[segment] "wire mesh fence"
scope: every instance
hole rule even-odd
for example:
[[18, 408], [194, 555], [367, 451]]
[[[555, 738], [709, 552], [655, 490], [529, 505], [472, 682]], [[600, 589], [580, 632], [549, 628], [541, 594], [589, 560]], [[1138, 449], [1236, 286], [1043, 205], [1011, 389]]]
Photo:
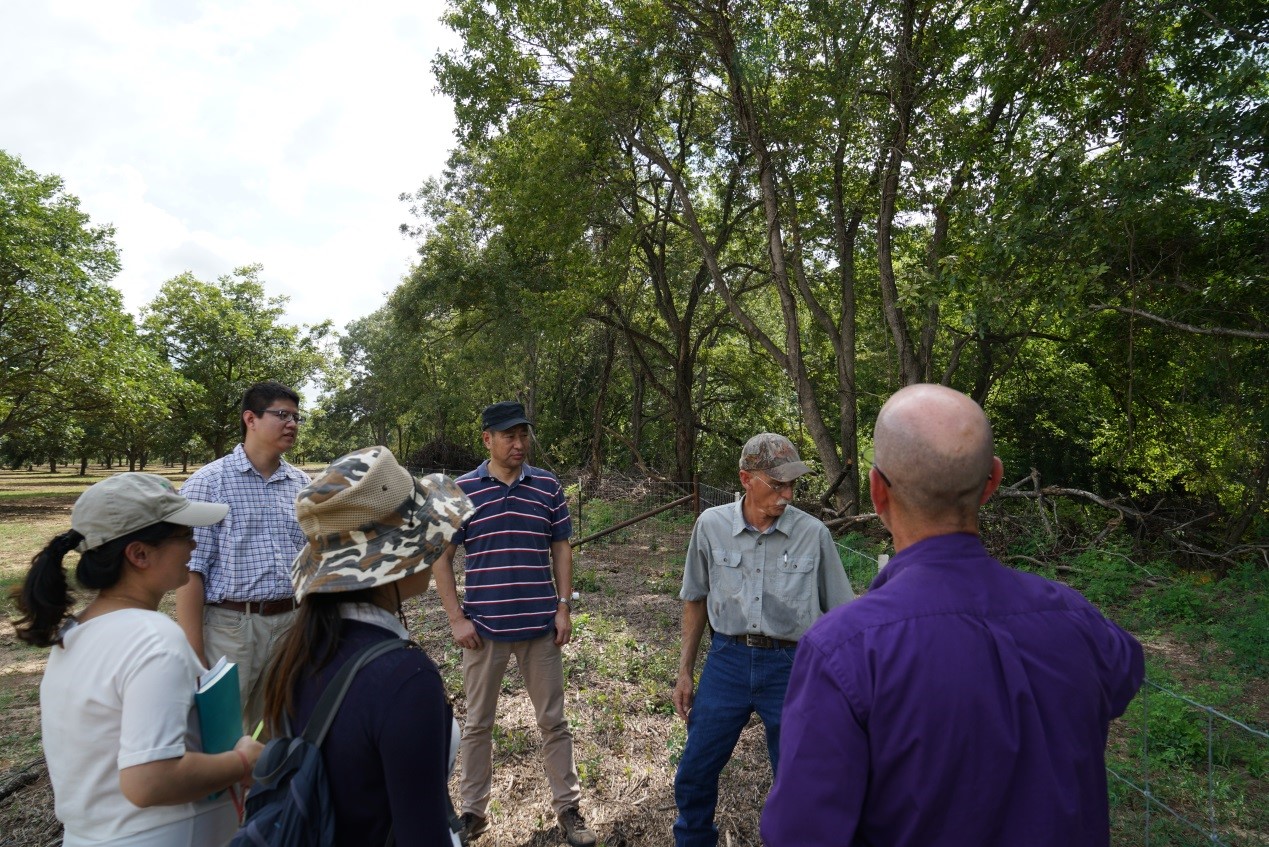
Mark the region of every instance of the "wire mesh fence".
[[1166, 847], [1185, 845], [1269, 845], [1269, 734], [1200, 702], [1147, 680], [1111, 737], [1109, 773], [1114, 843]]

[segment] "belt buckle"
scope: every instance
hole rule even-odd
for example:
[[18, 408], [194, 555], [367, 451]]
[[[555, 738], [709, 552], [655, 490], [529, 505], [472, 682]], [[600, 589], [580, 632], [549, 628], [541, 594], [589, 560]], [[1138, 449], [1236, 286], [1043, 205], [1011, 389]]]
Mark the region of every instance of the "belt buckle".
[[773, 640], [770, 636], [762, 635], [746, 634], [745, 639], [746, 646], [751, 647], [769, 649], [773, 647]]

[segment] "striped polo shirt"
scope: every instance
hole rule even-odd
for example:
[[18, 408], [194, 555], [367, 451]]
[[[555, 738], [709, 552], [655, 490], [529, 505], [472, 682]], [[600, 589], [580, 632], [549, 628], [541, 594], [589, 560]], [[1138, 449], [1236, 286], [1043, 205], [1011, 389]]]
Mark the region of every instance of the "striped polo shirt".
[[551, 570], [550, 545], [556, 541], [565, 541], [571, 536], [571, 519], [562, 487], [553, 473], [524, 464], [520, 478], [509, 486], [490, 475], [487, 460], [473, 471], [458, 478], [457, 483], [477, 509], [453, 539], [464, 547], [465, 591], [463, 610], [484, 637], [505, 641], [529, 640], [551, 632], [557, 608], [557, 596]]

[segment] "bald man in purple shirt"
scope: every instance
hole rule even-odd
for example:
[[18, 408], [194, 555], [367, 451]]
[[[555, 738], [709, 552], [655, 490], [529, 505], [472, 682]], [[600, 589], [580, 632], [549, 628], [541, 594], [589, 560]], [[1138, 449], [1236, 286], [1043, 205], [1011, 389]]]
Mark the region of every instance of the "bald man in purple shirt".
[[875, 510], [893, 537], [896, 553], [863, 597], [824, 615], [799, 643], [785, 702], [779, 768], [761, 820], [762, 837], [769, 847], [865, 845], [952, 847], [1109, 845], [1109, 817], [1104, 754], [1109, 722], [1122, 714], [1144, 678], [1140, 644], [1068, 586], [1007, 568], [988, 555], [978, 536], [978, 510], [1000, 484], [1004, 467], [994, 453], [990, 424], [977, 404], [961, 393], [938, 385], [916, 385], [899, 391], [883, 406], [874, 432], [875, 459], [869, 478]]

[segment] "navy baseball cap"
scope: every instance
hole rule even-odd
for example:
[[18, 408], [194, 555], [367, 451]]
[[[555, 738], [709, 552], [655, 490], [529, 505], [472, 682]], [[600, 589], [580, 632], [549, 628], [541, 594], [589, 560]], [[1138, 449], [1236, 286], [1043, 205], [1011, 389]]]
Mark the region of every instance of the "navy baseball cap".
[[525, 415], [525, 409], [521, 403], [513, 401], [503, 401], [491, 405], [485, 408], [482, 413], [482, 430], [497, 431], [502, 431], [521, 424], [532, 425]]

